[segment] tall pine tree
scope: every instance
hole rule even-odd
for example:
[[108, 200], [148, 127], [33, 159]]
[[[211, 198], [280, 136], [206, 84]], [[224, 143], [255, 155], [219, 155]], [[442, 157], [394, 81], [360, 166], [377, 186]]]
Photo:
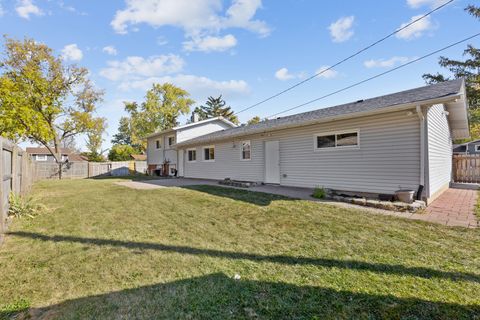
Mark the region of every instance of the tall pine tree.
[[230, 106], [226, 106], [226, 102], [222, 98], [222, 94], [216, 98], [212, 96], [208, 97], [207, 101], [204, 105], [195, 108], [194, 112], [198, 115], [200, 120], [203, 120], [216, 117], [221, 116], [233, 123], [238, 124], [239, 122], [238, 118], [234, 113]]

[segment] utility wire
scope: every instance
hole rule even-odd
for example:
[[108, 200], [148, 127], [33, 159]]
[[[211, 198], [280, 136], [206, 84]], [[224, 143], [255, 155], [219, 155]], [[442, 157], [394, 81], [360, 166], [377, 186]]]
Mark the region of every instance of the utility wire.
[[395, 71], [402, 68], [419, 61], [443, 51], [459, 44], [467, 41], [479, 36], [480, 32], [469, 37], [456, 42], [437, 50], [398, 66], [394, 68], [384, 72], [378, 74], [348, 86], [325, 95], [298, 105], [287, 109], [267, 117], [268, 118], [273, 118], [279, 115], [293, 110], [326, 98], [354, 87], [377, 78]]
[[234, 115], [238, 114], [253, 108], [273, 99], [303, 84], [334, 68], [335, 67], [353, 58], [361, 53], [382, 42], [412, 25], [444, 7], [453, 2], [455, 0], [450, 0], [437, 7], [402, 27], [394, 31], [380, 39], [349, 56], [313, 75], [283, 90], [269, 97], [239, 111], [234, 113]]

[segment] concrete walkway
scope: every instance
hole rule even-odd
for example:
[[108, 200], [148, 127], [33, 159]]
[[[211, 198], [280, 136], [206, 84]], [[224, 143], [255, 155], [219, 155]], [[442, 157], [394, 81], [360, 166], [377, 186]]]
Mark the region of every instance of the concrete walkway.
[[325, 203], [344, 208], [352, 208], [378, 214], [393, 216], [410, 219], [426, 221], [451, 226], [457, 226], [473, 228], [479, 227], [478, 221], [474, 213], [477, 196], [477, 191], [473, 190], [449, 189], [431, 204], [424, 213], [420, 213], [398, 212], [361, 206], [348, 203], [338, 202], [327, 200], [319, 200], [311, 197], [312, 189], [280, 186], [272, 185], [262, 185], [251, 187], [247, 189], [221, 185], [216, 180], [177, 178], [166, 179], [116, 182], [116, 184], [128, 187], [134, 189], [146, 190], [151, 189], [157, 189], [169, 187], [179, 187], [197, 185], [209, 185], [240, 189], [250, 191], [269, 193], [299, 199]]

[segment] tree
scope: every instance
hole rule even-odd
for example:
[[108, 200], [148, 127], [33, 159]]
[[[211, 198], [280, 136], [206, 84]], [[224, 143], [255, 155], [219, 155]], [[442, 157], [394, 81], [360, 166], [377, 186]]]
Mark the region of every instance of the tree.
[[98, 123], [98, 126], [93, 130], [87, 134], [87, 138], [86, 145], [88, 151], [86, 155], [89, 161], [96, 162], [100, 162], [104, 160], [103, 155], [102, 147], [103, 139], [103, 134], [105, 130], [106, 124], [104, 123]]
[[[469, 105], [470, 131], [473, 139], [477, 139], [480, 138], [480, 49], [474, 47], [473, 45], [469, 44], [463, 53], [464, 59], [463, 61], [451, 59], [443, 56], [439, 58], [439, 65], [449, 71], [454, 78], [464, 77], [466, 82], [466, 88]], [[439, 73], [434, 74], [424, 74], [423, 79], [429, 84], [447, 81], [451, 78]], [[469, 4], [465, 9], [469, 14], [477, 18], [480, 18], [480, 8]]]
[[62, 166], [61, 147], [63, 141], [80, 134], [89, 133], [106, 120], [94, 116], [96, 105], [102, 100], [103, 92], [96, 90], [88, 79], [88, 73], [87, 69], [71, 65], [65, 66], [60, 57], [55, 57], [51, 48], [32, 39], [20, 41], [5, 37], [5, 52], [0, 61], [0, 132], [3, 136], [17, 141], [26, 140], [43, 145], [49, 150], [59, 167], [59, 176], [61, 180]]
[[248, 125], [251, 125], [256, 124], [260, 122], [261, 122], [261, 120], [259, 116], [256, 116], [254, 117], [247, 122]]
[[200, 120], [203, 120], [215, 117], [221, 116], [230, 121], [236, 124], [239, 124], [239, 120], [232, 110], [230, 106], [226, 106], [226, 102], [222, 99], [222, 95], [218, 96], [220, 97], [215, 98], [211, 96], [207, 99], [206, 105], [195, 108], [194, 112], [198, 114]]
[[147, 91], [145, 102], [139, 104], [136, 102], [124, 102], [125, 110], [129, 115], [120, 121], [119, 132], [114, 137], [115, 143], [129, 145], [138, 150], [138, 152], [144, 152], [146, 148], [145, 136], [155, 132], [165, 130], [179, 125], [178, 118], [182, 115], [189, 114], [191, 105], [196, 102], [189, 98], [189, 92], [168, 83], [163, 84], [154, 84], [151, 89]]
[[132, 146], [128, 145], [114, 145], [110, 150], [108, 155], [108, 159], [111, 161], [127, 161], [131, 159], [131, 155], [136, 153], [136, 151]]

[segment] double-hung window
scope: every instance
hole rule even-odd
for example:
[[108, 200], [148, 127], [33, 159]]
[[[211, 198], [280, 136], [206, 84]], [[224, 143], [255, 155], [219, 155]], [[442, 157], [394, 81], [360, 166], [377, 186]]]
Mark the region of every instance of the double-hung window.
[[161, 144], [160, 140], [156, 140], [155, 142], [156, 146], [156, 149], [160, 149], [161, 148]]
[[196, 149], [190, 149], [188, 150], [187, 151], [187, 158], [189, 162], [195, 162], [196, 160]]
[[206, 161], [214, 161], [215, 157], [215, 150], [214, 146], [210, 146], [208, 147], [204, 147], [203, 150], [204, 156], [203, 160]]
[[241, 160], [250, 160], [251, 158], [251, 142], [249, 141], [243, 141], [241, 144]]
[[329, 149], [332, 148], [342, 148], [359, 147], [359, 130], [354, 131], [349, 131], [334, 133], [323, 134], [319, 134], [315, 135], [315, 150]]
[[173, 145], [174, 143], [175, 145], [175, 136], [169, 136], [168, 139], [168, 145], [169, 147]]

